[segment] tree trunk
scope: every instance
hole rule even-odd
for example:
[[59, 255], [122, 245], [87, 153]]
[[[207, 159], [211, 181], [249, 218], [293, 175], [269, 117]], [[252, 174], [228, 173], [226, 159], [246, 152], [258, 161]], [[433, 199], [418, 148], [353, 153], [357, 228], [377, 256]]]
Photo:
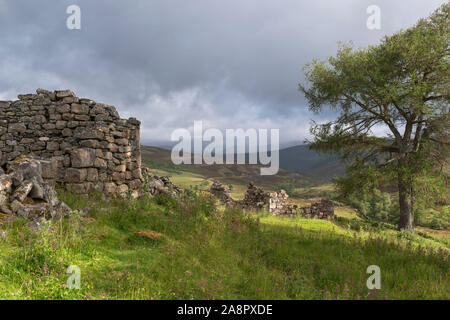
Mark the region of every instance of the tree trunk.
[[404, 172], [404, 168], [399, 167], [398, 176], [398, 185], [399, 197], [400, 217], [398, 229], [402, 231], [402, 230], [412, 232], [414, 231], [414, 219], [413, 196], [412, 191], [413, 189], [412, 182], [408, 174]]

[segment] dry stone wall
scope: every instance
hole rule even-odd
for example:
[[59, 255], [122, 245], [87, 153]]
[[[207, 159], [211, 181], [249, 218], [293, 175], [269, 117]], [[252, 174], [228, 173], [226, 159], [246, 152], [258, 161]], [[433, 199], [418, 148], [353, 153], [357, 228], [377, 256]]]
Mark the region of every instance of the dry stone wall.
[[334, 220], [335, 216], [334, 211], [334, 205], [333, 201], [327, 199], [323, 199], [318, 202], [313, 203], [310, 207], [301, 207], [300, 210], [300, 214], [305, 217], [311, 218], [331, 220]]
[[69, 90], [51, 92], [43, 89], [38, 89], [35, 94], [19, 95], [17, 101], [0, 101], [0, 165], [5, 166], [7, 162], [28, 156], [48, 159], [57, 173], [47, 182], [60, 183], [64, 185], [68, 191], [81, 194], [86, 194], [94, 190], [111, 194], [139, 190], [141, 183], [140, 122], [134, 118], [127, 119], [121, 119], [116, 109], [112, 106], [96, 102], [90, 99], [76, 97], [74, 93]]

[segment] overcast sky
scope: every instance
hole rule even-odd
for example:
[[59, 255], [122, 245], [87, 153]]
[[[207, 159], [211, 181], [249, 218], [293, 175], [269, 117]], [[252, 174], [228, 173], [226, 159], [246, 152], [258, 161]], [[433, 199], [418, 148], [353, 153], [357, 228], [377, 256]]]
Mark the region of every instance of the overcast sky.
[[[301, 68], [314, 58], [324, 59], [336, 53], [337, 43], [352, 41], [357, 48], [377, 43], [383, 36], [412, 25], [420, 18], [427, 16], [445, 1], [431, 0], [202, 0], [39, 0], [0, 0], [0, 100], [15, 100], [18, 93], [32, 93], [36, 88], [57, 89], [70, 89], [78, 95], [116, 106], [122, 117], [136, 117], [142, 121], [142, 144], [166, 145], [174, 128], [192, 128], [194, 120], [203, 120], [206, 127], [224, 128], [279, 128], [281, 144], [301, 144], [307, 135], [311, 119], [324, 121], [333, 115], [314, 116], [308, 111], [305, 99], [297, 89], [298, 82], [303, 81]], [[81, 30], [69, 30], [66, 26], [66, 9], [71, 3], [81, 7]], [[365, 26], [368, 15], [365, 11], [369, 5], [378, 5], [381, 10], [381, 30], [370, 30]]]

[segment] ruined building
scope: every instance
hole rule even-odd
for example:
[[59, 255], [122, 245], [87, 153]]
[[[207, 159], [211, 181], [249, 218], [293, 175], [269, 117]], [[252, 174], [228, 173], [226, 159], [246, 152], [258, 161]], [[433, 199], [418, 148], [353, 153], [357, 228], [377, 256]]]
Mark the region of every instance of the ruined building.
[[38, 89], [35, 94], [29, 94], [19, 95], [17, 101], [0, 101], [0, 164], [3, 168], [9, 161], [16, 160], [20, 158], [33, 157], [48, 159], [56, 172], [52, 177], [52, 184], [58, 183], [64, 186], [69, 191], [81, 194], [87, 194], [93, 190], [109, 193], [119, 193], [138, 190], [141, 184], [140, 122], [134, 118], [126, 119], [121, 119], [115, 108], [109, 105], [98, 103], [90, 99], [76, 97], [74, 93], [68, 90], [51, 92], [43, 89]]

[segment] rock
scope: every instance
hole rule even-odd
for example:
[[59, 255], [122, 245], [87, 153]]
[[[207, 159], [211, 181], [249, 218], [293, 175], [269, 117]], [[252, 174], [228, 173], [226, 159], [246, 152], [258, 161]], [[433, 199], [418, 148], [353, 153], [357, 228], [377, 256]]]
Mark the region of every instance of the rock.
[[0, 240], [3, 241], [7, 241], [8, 237], [8, 233], [7, 230], [0, 230]]
[[0, 192], [11, 192], [11, 188], [13, 184], [13, 182], [12, 177], [3, 173], [4, 174], [0, 175]]
[[98, 140], [95, 140], [92, 139], [88, 140], [84, 140], [80, 142], [80, 146], [83, 147], [88, 148], [92, 148], [96, 149], [100, 148], [100, 144]]
[[52, 206], [54, 206], [60, 203], [60, 202], [57, 196], [55, 189], [46, 184], [44, 184], [43, 187], [44, 194], [43, 196], [44, 200]]
[[89, 112], [89, 106], [81, 104], [72, 103], [71, 108], [71, 112], [77, 114], [86, 114], [86, 116]]
[[117, 187], [117, 192], [120, 193], [126, 193], [129, 189], [127, 185], [126, 184], [122, 184]]
[[108, 194], [116, 193], [117, 187], [117, 185], [115, 183], [111, 182], [107, 183], [105, 183], [104, 186], [104, 192]]
[[87, 169], [67, 168], [65, 172], [65, 175], [64, 180], [67, 182], [71, 183], [78, 182], [82, 182], [86, 180], [87, 174]]
[[22, 203], [28, 195], [33, 187], [33, 182], [30, 180], [26, 180], [22, 182], [22, 183], [13, 193], [11, 198], [16, 200]]
[[23, 180], [31, 180], [34, 176], [40, 182], [42, 182], [42, 167], [40, 161], [34, 159], [28, 158], [19, 158], [19, 159], [12, 161], [7, 164], [7, 173], [15, 172], [13, 176], [19, 176], [23, 177]]
[[12, 215], [13, 213], [13, 212], [6, 204], [2, 204], [1, 206], [0, 204], [0, 212], [1, 212], [7, 215]]
[[72, 97], [76, 96], [75, 95], [72, 91], [68, 90], [62, 90], [60, 91], [55, 91], [55, 94], [57, 98]]
[[86, 140], [88, 139], [92, 139], [103, 140], [105, 134], [96, 128], [92, 128], [78, 127], [74, 129], [73, 135], [74, 137], [80, 139]]
[[12, 212], [15, 213], [19, 211], [19, 209], [23, 207], [22, 203], [17, 200], [16, 200], [12, 201], [12, 202], [10, 206]]
[[25, 125], [26, 124], [20, 123], [10, 123], [8, 127], [8, 132], [11, 133], [24, 133], [27, 129]]
[[147, 168], [143, 168], [142, 172], [143, 178], [143, 184], [137, 184], [141, 186], [140, 194], [149, 194], [153, 196], [161, 194], [169, 194], [173, 197], [178, 199], [182, 196], [183, 192], [166, 177], [160, 177], [155, 175], [151, 175]]
[[129, 140], [124, 138], [120, 139], [115, 139], [115, 144], [119, 145], [120, 146], [125, 146], [129, 145]]
[[41, 165], [42, 177], [44, 179], [55, 179], [57, 176], [58, 166], [58, 162], [56, 159], [42, 160], [43, 159], [39, 160]]
[[94, 166], [94, 163], [96, 159], [95, 151], [94, 149], [86, 148], [79, 148], [81, 149], [76, 149], [72, 151], [71, 156], [71, 161], [72, 167], [77, 168], [91, 167]]
[[98, 181], [98, 170], [95, 168], [91, 168], [87, 169], [87, 181], [89, 181], [93, 182]]
[[34, 199], [44, 199], [44, 188], [42, 184], [34, 177], [31, 181], [33, 186], [29, 194], [30, 197]]
[[54, 151], [59, 150], [59, 146], [60, 147], [58, 142], [54, 141], [51, 141], [47, 142], [47, 150], [52, 151]]

